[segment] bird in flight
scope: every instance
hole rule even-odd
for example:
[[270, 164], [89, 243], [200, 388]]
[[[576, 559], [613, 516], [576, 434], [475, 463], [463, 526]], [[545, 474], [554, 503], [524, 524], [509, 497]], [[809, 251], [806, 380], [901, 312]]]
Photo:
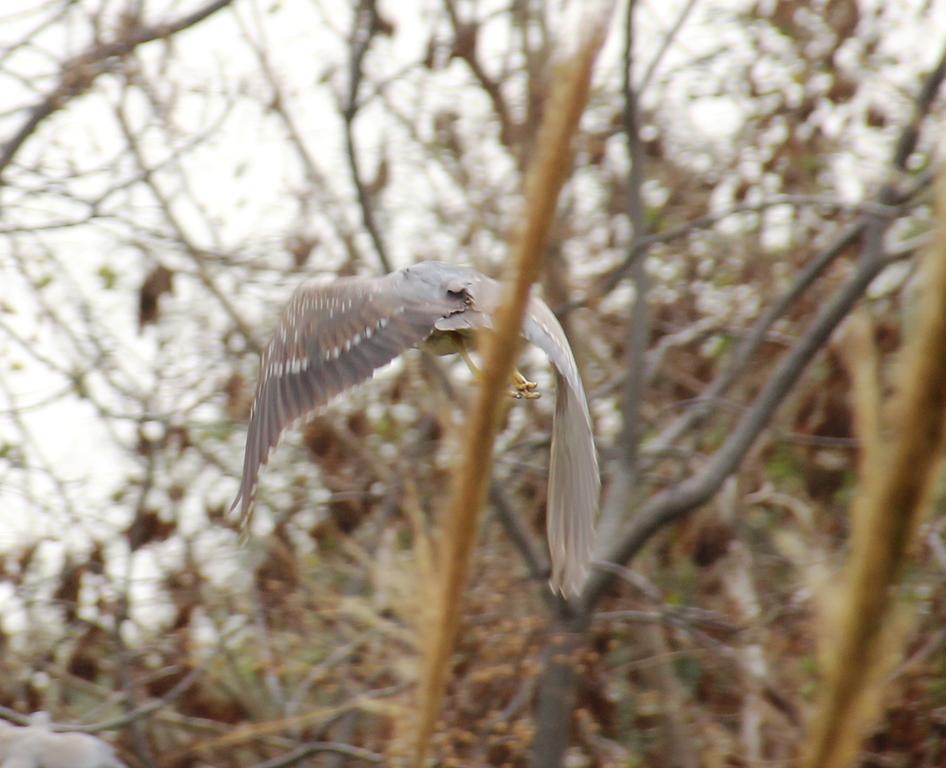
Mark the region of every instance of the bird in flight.
[[[472, 333], [490, 328], [503, 296], [500, 283], [471, 268], [428, 260], [380, 277], [347, 277], [328, 282], [307, 280], [294, 292], [261, 359], [259, 380], [249, 418], [242, 478], [231, 512], [239, 507], [244, 530], [249, 522], [260, 472], [285, 429], [300, 418], [325, 405], [330, 399], [367, 379], [406, 350], [421, 345], [438, 354], [459, 353], [472, 366], [467, 347]], [[561, 325], [545, 303], [533, 295], [527, 307], [521, 334], [547, 355], [555, 371], [556, 397], [552, 436], [547, 509], [547, 531], [552, 567], [550, 587], [563, 594], [578, 594], [585, 580], [591, 562], [600, 480], [588, 404], [575, 359]], [[526, 398], [538, 397], [535, 384], [515, 373], [513, 395]]]

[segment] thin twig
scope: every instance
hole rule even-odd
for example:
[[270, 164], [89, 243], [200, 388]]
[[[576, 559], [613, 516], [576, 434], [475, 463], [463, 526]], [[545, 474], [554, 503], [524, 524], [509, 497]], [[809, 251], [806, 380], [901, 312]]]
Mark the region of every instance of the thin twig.
[[315, 741], [302, 744], [296, 749], [285, 755], [256, 764], [251, 768], [283, 768], [295, 765], [311, 755], [321, 753], [331, 753], [359, 761], [375, 764], [381, 764], [385, 762], [385, 756], [366, 749], [338, 742], [324, 741]]
[[[296, 120], [296, 114], [273, 65], [270, 54], [272, 46], [266, 35], [266, 28], [256, 3], [251, 7], [254, 13], [253, 24], [245, 23], [239, 14], [234, 15], [247, 43], [254, 52], [261, 71], [271, 91], [269, 108], [283, 125], [291, 148], [298, 158], [308, 184], [305, 193], [303, 207], [308, 208], [307, 195], [314, 196], [317, 203], [316, 208], [323, 213], [323, 217], [355, 264], [363, 261], [355, 233], [356, 227], [349, 219], [349, 206], [332, 193], [331, 179], [320, 167], [314, 154], [310, 149]], [[254, 38], [252, 32], [256, 33], [258, 39]]]
[[[638, 97], [645, 92], [651, 83], [655, 73], [667, 52], [677, 37], [684, 24], [695, 7], [697, 0], [688, 0], [687, 4], [681, 10], [672, 27], [662, 38], [660, 47], [651, 60], [637, 88]], [[625, 63], [630, 62], [627, 57]]]
[[397, 695], [405, 689], [401, 684], [369, 691], [354, 696], [348, 701], [336, 705], [317, 708], [301, 714], [272, 721], [241, 726], [223, 731], [217, 736], [207, 741], [194, 743], [179, 751], [170, 755], [167, 759], [170, 764], [189, 755], [199, 755], [245, 744], [298, 728], [322, 726], [348, 712], [357, 710], [376, 700]]
[[139, 46], [160, 39], [166, 39], [196, 24], [229, 5], [233, 0], [215, 0], [175, 21], [140, 27], [124, 39], [96, 45], [63, 64], [60, 79], [56, 87], [31, 109], [24, 123], [4, 145], [0, 157], [0, 186], [2, 186], [2, 176], [22, 146], [44, 120], [63, 107], [69, 101], [87, 91], [97, 77], [109, 70], [111, 61], [126, 55]]
[[379, 27], [379, 16], [375, 0], [360, 0], [355, 8], [350, 42], [349, 85], [346, 105], [342, 111], [348, 163], [364, 226], [370, 236], [380, 264], [385, 272], [390, 272], [392, 268], [385, 244], [375, 219], [373, 204], [362, 176], [354, 133], [354, 122], [361, 105], [358, 99], [358, 95], [363, 76], [363, 62], [373, 39]]
[[444, 0], [444, 5], [454, 33], [454, 41], [453, 54], [464, 61], [479, 84], [490, 100], [500, 127], [500, 143], [509, 150], [513, 148], [518, 132], [516, 123], [512, 117], [499, 83], [488, 75], [478, 58], [475, 45], [478, 28], [475, 21], [466, 22], [460, 19], [454, 0]]
[[262, 352], [262, 346], [254, 331], [247, 323], [229, 296], [221, 290], [207, 266], [206, 252], [192, 240], [186, 228], [177, 215], [171, 202], [148, 165], [136, 134], [131, 128], [124, 110], [120, 107], [116, 109], [117, 122], [126, 140], [129, 149], [143, 175], [145, 183], [161, 210], [167, 222], [174, 231], [181, 246], [191, 257], [195, 265], [197, 277], [203, 285], [216, 300], [235, 327], [243, 337], [248, 347], [258, 354]]

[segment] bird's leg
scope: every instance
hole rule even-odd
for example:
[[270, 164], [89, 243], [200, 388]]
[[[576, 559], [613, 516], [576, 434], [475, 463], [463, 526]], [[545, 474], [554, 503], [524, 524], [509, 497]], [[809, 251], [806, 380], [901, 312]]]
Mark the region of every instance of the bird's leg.
[[481, 373], [479, 368], [473, 360], [470, 354], [466, 340], [462, 335], [458, 334], [457, 348], [458, 352], [473, 376], [475, 380], [478, 380]]
[[[538, 384], [527, 379], [516, 369], [512, 376], [513, 388], [508, 393], [516, 399], [537, 399], [541, 397], [541, 393], [537, 391]], [[471, 357], [466, 340], [463, 336], [459, 336], [457, 347], [458, 352], [473, 375], [474, 379], [478, 379], [482, 373]]]
[[525, 378], [525, 377], [517, 368], [512, 375], [512, 379], [514, 388], [510, 393], [515, 399], [537, 399], [541, 397], [541, 393], [537, 391], [538, 384]]

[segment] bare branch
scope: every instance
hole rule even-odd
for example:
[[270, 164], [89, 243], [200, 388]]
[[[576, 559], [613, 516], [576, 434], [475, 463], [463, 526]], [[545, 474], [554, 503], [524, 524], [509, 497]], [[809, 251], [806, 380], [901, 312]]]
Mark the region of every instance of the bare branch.
[[454, 0], [444, 0], [444, 4], [453, 29], [454, 39], [453, 54], [463, 60], [490, 100], [500, 127], [500, 141], [508, 150], [514, 147], [518, 132], [518, 127], [511, 115], [499, 83], [488, 75], [479, 60], [476, 50], [477, 23], [464, 21], [459, 16]]
[[306, 758], [314, 754], [325, 753], [331, 753], [349, 758], [353, 760], [375, 764], [381, 764], [385, 762], [385, 756], [366, 749], [338, 742], [321, 741], [305, 742], [298, 748], [283, 756], [255, 764], [252, 768], [283, 768], [297, 764]]
[[547, 559], [534, 544], [529, 532], [525, 528], [513, 510], [501, 487], [495, 481], [490, 487], [489, 498], [498, 518], [524, 561], [531, 577], [543, 585], [543, 596], [548, 594], [544, 587], [550, 573], [550, 567]]
[[[895, 218], [903, 214], [903, 207], [910, 198], [906, 196], [900, 206], [876, 201], [848, 203], [833, 197], [822, 195], [780, 195], [754, 203], [741, 203], [716, 212], [703, 215], [667, 230], [649, 234], [635, 241], [624, 261], [600, 279], [599, 285], [589, 292], [595, 297], [605, 296], [621, 282], [636, 261], [653, 245], [669, 243], [689, 235], [698, 230], [709, 228], [732, 216], [749, 213], [759, 213], [772, 208], [787, 206], [796, 208], [811, 207], [846, 213], [875, 215]], [[586, 303], [588, 299], [568, 305], [567, 309]]]
[[925, 80], [915, 100], [913, 114], [910, 122], [903, 130], [896, 146], [893, 157], [893, 166], [900, 171], [908, 171], [907, 163], [918, 142], [921, 123], [929, 112], [946, 75], [946, 49], [944, 49], [936, 65]]
[[206, 5], [175, 21], [140, 27], [122, 39], [98, 45], [63, 64], [59, 83], [51, 92], [30, 110], [26, 120], [10, 139], [4, 144], [0, 157], [0, 186], [5, 172], [21, 147], [43, 121], [60, 109], [71, 100], [87, 91], [97, 78], [111, 68], [111, 60], [125, 56], [141, 45], [160, 39], [166, 39], [196, 24], [229, 5], [233, 0], [213, 0]]
[[835, 261], [861, 236], [872, 222], [890, 221], [890, 211], [899, 210], [897, 206], [903, 206], [928, 187], [933, 177], [931, 170], [918, 175], [906, 189], [898, 191], [886, 186], [878, 196], [889, 201], [864, 209], [865, 213], [836, 237], [832, 243], [805, 266], [789, 289], [756, 320], [750, 331], [733, 353], [723, 370], [701, 396], [707, 398], [704, 405], [694, 408], [666, 427], [651, 443], [649, 448], [658, 453], [667, 448], [702, 422], [709, 413], [711, 403], [726, 394], [764, 343], [770, 330], [777, 320], [784, 316], [827, 269]]
[[776, 321], [782, 317], [817, 280], [834, 261], [853, 245], [864, 230], [865, 222], [860, 220], [846, 229], [824, 250], [803, 269], [790, 288], [759, 317], [733, 353], [722, 371], [700, 396], [700, 403], [669, 425], [647, 447], [655, 453], [659, 453], [675, 443], [681, 436], [688, 433], [702, 422], [711, 412], [713, 403], [724, 396], [768, 337], [769, 331]]
[[354, 122], [361, 105], [357, 99], [363, 76], [363, 62], [373, 39], [379, 28], [380, 19], [376, 0], [360, 0], [355, 8], [350, 43], [349, 86], [346, 105], [342, 113], [344, 123], [347, 157], [352, 179], [355, 188], [363, 223], [372, 241], [380, 264], [384, 272], [390, 272], [392, 267], [386, 248], [375, 218], [373, 204], [362, 176], [354, 133]]
[[[255, 17], [253, 25], [246, 24], [239, 14], [234, 14], [245, 38], [255, 55], [271, 92], [269, 108], [283, 124], [289, 144], [301, 163], [308, 185], [307, 192], [315, 197], [319, 208], [325, 211], [325, 218], [354, 262], [363, 262], [355, 235], [356, 227], [349, 220], [349, 212], [336, 195], [331, 194], [332, 186], [328, 175], [324, 173], [305, 140], [297, 121], [289, 99], [271, 61], [268, 42], [265, 37], [263, 20]], [[258, 31], [259, 40], [253, 38], [251, 30]]]
[[[623, 430], [620, 438], [623, 470], [632, 476], [629, 481], [632, 485], [637, 471], [638, 452], [642, 434], [640, 415], [640, 405], [645, 384], [647, 350], [650, 334], [650, 318], [648, 305], [649, 279], [644, 258], [637, 258], [632, 265], [631, 272], [635, 293], [630, 323], [626, 365], [626, 382], [622, 396]], [[624, 105], [622, 117], [630, 164], [627, 199], [627, 212], [634, 232], [630, 250], [636, 250], [636, 241], [646, 235], [645, 211], [643, 197], [644, 170], [639, 131], [638, 98], [633, 85], [633, 70], [635, 40], [634, 17], [636, 3], [629, 2], [626, 13], [623, 85]]]
[[[672, 27], [662, 38], [660, 47], [653, 57], [637, 87], [638, 95], [643, 94], [651, 83], [656, 71], [667, 52], [677, 37], [680, 31], [696, 5], [697, 0], [688, 0], [687, 4], [682, 8]], [[626, 65], [631, 61], [627, 55], [624, 60]]]
[[[91, 724], [51, 723], [49, 727], [56, 732], [79, 732], [92, 734], [107, 731], [120, 730], [136, 720], [148, 717], [181, 697], [204, 673], [203, 667], [196, 667], [181, 679], [161, 698], [148, 701], [121, 715]], [[31, 717], [0, 705], [0, 717], [20, 725], [30, 725]]]
[[230, 297], [225, 294], [216, 283], [207, 265], [207, 253], [192, 240], [183, 224], [175, 213], [170, 200], [164, 192], [156, 177], [151, 171], [142, 151], [137, 137], [129, 124], [124, 112], [120, 107], [116, 112], [117, 121], [147, 186], [158, 204], [166, 220], [175, 232], [179, 242], [193, 260], [199, 280], [220, 305], [235, 327], [241, 333], [250, 349], [257, 353], [261, 353], [262, 347], [256, 335], [240, 314]]
[[[821, 349], [839, 323], [844, 319], [885, 264], [880, 255], [868, 252], [853, 276], [821, 310], [795, 348], [784, 357], [769, 380], [732, 430], [729, 437], [702, 470], [678, 485], [651, 498], [635, 516], [619, 544], [613, 548], [606, 559], [619, 563], [627, 563], [651, 536], [666, 525], [684, 516], [713, 497], [724, 481], [736, 468], [816, 353]], [[613, 577], [597, 570], [592, 576], [583, 596], [584, 605], [593, 605], [600, 597]]]

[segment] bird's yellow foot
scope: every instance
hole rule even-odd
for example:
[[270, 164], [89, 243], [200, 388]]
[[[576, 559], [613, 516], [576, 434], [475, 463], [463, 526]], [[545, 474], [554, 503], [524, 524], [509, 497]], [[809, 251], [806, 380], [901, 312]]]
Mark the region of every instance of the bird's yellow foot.
[[537, 391], [538, 383], [527, 380], [518, 370], [513, 373], [512, 379], [514, 388], [510, 391], [510, 395], [517, 399], [537, 399], [541, 397], [541, 393]]

